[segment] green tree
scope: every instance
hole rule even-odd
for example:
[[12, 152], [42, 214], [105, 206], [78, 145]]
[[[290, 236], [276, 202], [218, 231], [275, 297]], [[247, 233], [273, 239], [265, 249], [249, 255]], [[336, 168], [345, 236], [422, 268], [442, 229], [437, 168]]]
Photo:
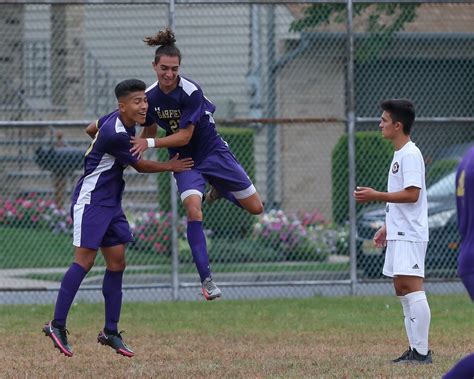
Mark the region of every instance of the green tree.
[[[397, 3], [382, 3], [376, 4], [356, 3], [354, 6], [354, 17], [365, 17], [367, 21], [365, 27], [365, 31], [370, 33], [368, 37], [361, 41], [356, 52], [356, 59], [365, 60], [377, 57], [384, 47], [387, 47], [395, 32], [404, 31], [405, 25], [413, 21], [416, 17], [416, 10], [419, 4]], [[328, 25], [332, 23], [346, 23], [346, 4], [313, 4], [306, 8], [301, 18], [292, 22], [289, 30], [296, 32], [310, 31], [322, 25]]]

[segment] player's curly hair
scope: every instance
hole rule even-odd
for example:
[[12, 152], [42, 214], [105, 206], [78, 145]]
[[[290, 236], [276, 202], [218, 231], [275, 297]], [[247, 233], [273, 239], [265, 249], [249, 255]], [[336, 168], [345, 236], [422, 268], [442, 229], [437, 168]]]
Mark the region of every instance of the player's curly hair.
[[145, 37], [143, 41], [150, 46], [159, 46], [155, 52], [155, 63], [158, 63], [162, 55], [173, 56], [177, 56], [179, 60], [179, 63], [181, 63], [181, 52], [175, 44], [176, 40], [175, 36], [173, 32], [170, 28], [167, 28], [163, 31], [159, 31], [155, 36], [151, 37]]

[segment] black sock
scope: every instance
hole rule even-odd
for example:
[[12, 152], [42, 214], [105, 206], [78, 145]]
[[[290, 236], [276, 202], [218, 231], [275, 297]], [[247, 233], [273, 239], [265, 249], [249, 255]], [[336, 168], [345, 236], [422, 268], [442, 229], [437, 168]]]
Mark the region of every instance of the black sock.
[[60, 325], [57, 321], [53, 320], [52, 323], [51, 323], [54, 328], [63, 329], [65, 328], [65, 325]]

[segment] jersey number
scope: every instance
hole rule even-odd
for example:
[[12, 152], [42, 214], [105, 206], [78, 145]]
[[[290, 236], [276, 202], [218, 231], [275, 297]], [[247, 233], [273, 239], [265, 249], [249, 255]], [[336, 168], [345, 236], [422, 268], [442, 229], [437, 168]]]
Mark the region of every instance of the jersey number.
[[178, 132], [179, 128], [179, 120], [170, 120], [169, 123], [172, 133], [174, 133]]

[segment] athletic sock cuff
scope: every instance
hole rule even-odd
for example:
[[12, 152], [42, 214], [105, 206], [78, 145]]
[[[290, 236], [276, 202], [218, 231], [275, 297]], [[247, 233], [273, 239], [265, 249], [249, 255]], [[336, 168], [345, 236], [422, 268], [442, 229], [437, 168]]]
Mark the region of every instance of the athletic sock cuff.
[[397, 296], [399, 299], [401, 303], [402, 307], [404, 311], [404, 313], [409, 313], [409, 304], [408, 299], [404, 296]]
[[409, 305], [413, 304], [417, 302], [427, 300], [426, 294], [425, 291], [417, 291], [408, 294], [404, 296], [407, 300]]

